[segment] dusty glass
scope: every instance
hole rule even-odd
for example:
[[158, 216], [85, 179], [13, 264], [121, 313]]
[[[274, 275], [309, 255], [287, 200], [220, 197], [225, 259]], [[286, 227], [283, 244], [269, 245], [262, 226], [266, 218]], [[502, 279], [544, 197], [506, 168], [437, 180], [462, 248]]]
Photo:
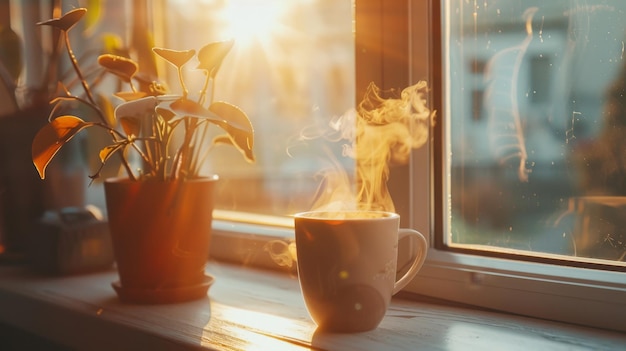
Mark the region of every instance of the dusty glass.
[[560, 1], [492, 0], [488, 1], [449, 1], [445, 9], [443, 47], [445, 86], [445, 167], [449, 175], [444, 189], [449, 195], [446, 245], [455, 248], [474, 249], [615, 265], [623, 265], [626, 258], [626, 99], [626, 63], [624, 53], [626, 3], [618, 0]]

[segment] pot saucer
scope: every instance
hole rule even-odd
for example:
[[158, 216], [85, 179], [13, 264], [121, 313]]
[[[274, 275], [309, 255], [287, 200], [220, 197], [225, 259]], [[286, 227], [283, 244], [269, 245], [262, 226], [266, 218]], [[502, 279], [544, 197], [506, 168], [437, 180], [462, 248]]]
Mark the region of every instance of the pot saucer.
[[125, 288], [121, 285], [120, 281], [116, 281], [111, 284], [121, 301], [126, 303], [149, 304], [162, 304], [184, 302], [199, 299], [207, 296], [207, 291], [214, 281], [214, 276], [206, 275], [201, 283], [193, 285], [180, 287], [170, 288], [148, 289]]

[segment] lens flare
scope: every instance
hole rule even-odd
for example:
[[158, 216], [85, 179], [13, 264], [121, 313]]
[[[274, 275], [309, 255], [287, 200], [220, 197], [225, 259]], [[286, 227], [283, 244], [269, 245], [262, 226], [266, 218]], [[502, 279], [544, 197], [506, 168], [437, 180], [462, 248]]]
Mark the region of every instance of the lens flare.
[[270, 40], [273, 34], [278, 30], [281, 17], [283, 14], [285, 6], [281, 6], [279, 1], [239, 0], [234, 0], [229, 2], [222, 15], [228, 24], [224, 34], [228, 37], [234, 38], [238, 45], [249, 45], [256, 41], [266, 41]]

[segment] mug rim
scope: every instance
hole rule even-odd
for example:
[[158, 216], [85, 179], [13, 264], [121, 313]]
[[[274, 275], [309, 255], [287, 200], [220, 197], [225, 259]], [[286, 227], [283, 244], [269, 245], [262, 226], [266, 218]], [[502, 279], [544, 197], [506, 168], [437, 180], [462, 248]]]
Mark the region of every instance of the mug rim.
[[[294, 219], [324, 220], [334, 220], [351, 221], [374, 220], [386, 220], [398, 218], [400, 217], [398, 213], [393, 212], [389, 211], [377, 210], [342, 210], [338, 211], [320, 210], [312, 210], [310, 211], [305, 211], [297, 213], [293, 215]], [[363, 212], [368, 213], [372, 213], [381, 214], [381, 216], [369, 218], [367, 217], [350, 217], [352, 216], [344, 217], [338, 215], [344, 213], [361, 213]], [[319, 214], [337, 214], [338, 216], [324, 216]]]

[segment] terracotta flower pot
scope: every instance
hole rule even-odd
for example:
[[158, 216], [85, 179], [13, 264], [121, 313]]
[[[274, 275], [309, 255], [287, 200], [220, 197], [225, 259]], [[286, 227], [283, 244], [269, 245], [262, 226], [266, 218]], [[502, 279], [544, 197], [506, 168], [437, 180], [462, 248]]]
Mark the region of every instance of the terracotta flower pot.
[[127, 179], [115, 179], [104, 181], [105, 193], [111, 237], [120, 280], [113, 285], [122, 301], [144, 303], [163, 303], [183, 301], [204, 297], [213, 278], [205, 276], [205, 268], [209, 255], [209, 244], [211, 232], [214, 188], [217, 177], [188, 181], [159, 182], [155, 181], [131, 181]]

